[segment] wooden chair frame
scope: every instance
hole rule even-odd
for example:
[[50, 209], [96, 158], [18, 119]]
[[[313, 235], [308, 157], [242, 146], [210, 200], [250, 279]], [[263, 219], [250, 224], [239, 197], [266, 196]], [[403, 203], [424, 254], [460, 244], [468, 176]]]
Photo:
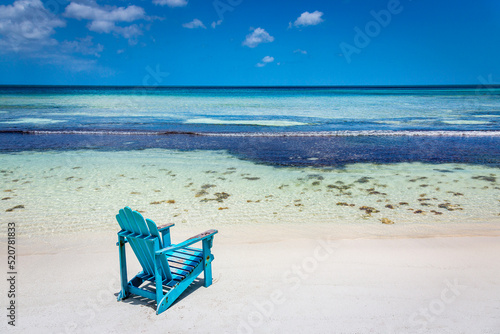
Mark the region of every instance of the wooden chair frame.
[[[183, 242], [175, 245], [171, 245], [170, 229], [175, 224], [169, 224], [157, 227], [155, 223], [149, 219], [145, 220], [139, 212], [133, 211], [128, 207], [124, 207], [116, 217], [122, 230], [118, 234], [118, 241], [120, 265], [121, 289], [118, 298], [118, 302], [133, 294], [138, 295], [156, 301], [156, 313], [160, 314], [170, 307], [180, 295], [200, 274], [204, 271], [204, 287], [212, 285], [212, 271], [211, 264], [214, 258], [211, 252], [214, 235], [219, 232], [215, 230], [209, 230], [190, 238]], [[143, 269], [128, 282], [127, 276], [127, 268], [125, 247], [127, 243], [130, 245]], [[140, 287], [147, 281], [155, 284], [155, 292]], [[194, 248], [189, 246], [202, 241], [202, 249]]]

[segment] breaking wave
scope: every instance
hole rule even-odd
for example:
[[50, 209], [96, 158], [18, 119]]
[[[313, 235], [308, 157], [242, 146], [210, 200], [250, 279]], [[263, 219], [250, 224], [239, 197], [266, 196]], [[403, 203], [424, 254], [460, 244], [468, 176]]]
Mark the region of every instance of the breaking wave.
[[377, 137], [381, 136], [390, 137], [392, 136], [397, 137], [471, 137], [500, 137], [500, 131], [489, 130], [479, 131], [438, 131], [434, 130], [428, 131], [419, 131], [403, 130], [397, 131], [375, 130], [345, 131], [331, 131], [287, 132], [201, 132], [179, 131], [131, 131], [109, 130], [5, 130], [0, 133], [4, 133], [32, 135], [95, 135], [146, 136], [182, 135], [199, 136], [224, 137], [371, 137], [369, 136]]

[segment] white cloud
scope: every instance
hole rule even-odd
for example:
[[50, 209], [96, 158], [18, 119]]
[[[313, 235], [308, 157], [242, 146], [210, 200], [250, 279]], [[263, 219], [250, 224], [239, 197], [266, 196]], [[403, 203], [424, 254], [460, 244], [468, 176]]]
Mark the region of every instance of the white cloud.
[[68, 17], [79, 19], [83, 19], [95, 21], [127, 22], [131, 22], [145, 17], [145, 13], [143, 8], [133, 5], [126, 7], [100, 7], [96, 4], [90, 5], [71, 2], [66, 9], [64, 15]]
[[110, 21], [91, 21], [88, 25], [88, 29], [95, 32], [102, 33], [109, 33], [113, 31], [116, 27], [114, 22]]
[[93, 37], [89, 36], [85, 38], [80, 38], [74, 41], [65, 41], [61, 43], [62, 49], [64, 51], [72, 53], [79, 53], [85, 55], [92, 55], [100, 58], [100, 54], [104, 48], [101, 44], [94, 45], [93, 40], [92, 42]]
[[[317, 25], [322, 22], [325, 20], [321, 18], [324, 13], [317, 11], [312, 12], [314, 13], [310, 13], [306, 11], [306, 12], [302, 13], [296, 20], [293, 25], [296, 27], [304, 26]], [[291, 25], [288, 26], [291, 27]]]
[[66, 26], [66, 22], [49, 11], [40, 0], [16, 0], [10, 5], [0, 5], [0, 53], [16, 51], [18, 57], [32, 59], [44, 66], [56, 66], [72, 72], [86, 72], [99, 73], [103, 75], [112, 75], [112, 71], [98, 65], [95, 57], [99, 57], [104, 48], [101, 44], [94, 44], [90, 36], [76, 40], [59, 42], [53, 38], [57, 28]]
[[85, 59], [79, 58], [63, 53], [56, 53], [50, 52], [48, 53], [43, 53], [38, 56], [39, 61], [44, 65], [49, 65], [56, 66], [72, 72], [77, 72], [100, 73], [103, 68], [98, 65], [96, 59]]
[[189, 1], [185, 0], [153, 0], [153, 4], [162, 6], [166, 5], [170, 7], [183, 7], [187, 5]]
[[71, 2], [66, 8], [64, 16], [80, 20], [84, 19], [90, 21], [87, 26], [89, 30], [100, 33], [115, 33], [129, 39], [129, 43], [132, 44], [136, 43], [135, 38], [140, 35], [142, 35], [142, 30], [136, 23], [128, 26], [117, 26], [116, 24], [120, 22], [125, 22], [129, 23], [138, 20], [147, 18], [143, 8], [133, 5], [126, 7], [110, 7], [112, 6], [101, 7], [94, 2], [90, 2], [86, 4], [81, 3]]
[[242, 45], [247, 46], [251, 48], [253, 48], [257, 46], [261, 43], [265, 43], [272, 42], [274, 41], [274, 37], [272, 36], [267, 32], [263, 29], [259, 27], [259, 28], [255, 29], [252, 33], [247, 35], [245, 40], [242, 44]]
[[216, 27], [217, 26], [222, 24], [223, 20], [222, 19], [217, 21], [212, 22], [211, 27], [215, 29]]
[[58, 42], [51, 37], [55, 32], [55, 28], [62, 27], [66, 25], [64, 21], [48, 11], [40, 0], [17, 0], [11, 5], [0, 5], [0, 51], [31, 51], [36, 50], [48, 45], [54, 45]]
[[292, 52], [294, 53], [300, 53], [306, 55], [307, 53], [307, 51], [305, 50], [297, 49]]
[[256, 66], [259, 67], [264, 67], [265, 65], [274, 61], [274, 57], [268, 56], [264, 56], [266, 57], [262, 58], [261, 62], [257, 63]]
[[262, 60], [262, 62], [267, 63], [273, 62], [274, 61], [274, 57], [269, 56], [265, 56]]
[[183, 27], [190, 29], [201, 28], [206, 29], [205, 25], [198, 19], [194, 19], [193, 21], [186, 23], [182, 24]]
[[136, 24], [131, 25], [123, 27], [117, 26], [114, 30], [117, 34], [121, 35], [125, 38], [128, 39], [129, 45], [133, 45], [137, 44], [137, 37], [143, 34], [140, 26]]

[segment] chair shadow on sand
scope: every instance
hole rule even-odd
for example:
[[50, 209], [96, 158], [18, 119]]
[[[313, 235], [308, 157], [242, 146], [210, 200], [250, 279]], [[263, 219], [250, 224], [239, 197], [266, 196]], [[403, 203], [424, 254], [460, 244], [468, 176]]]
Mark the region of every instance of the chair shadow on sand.
[[[135, 305], [139, 305], [148, 307], [156, 311], [156, 301], [137, 295], [131, 295], [127, 298], [119, 302]], [[184, 299], [196, 291], [200, 288], [204, 286], [204, 280], [197, 277], [175, 301], [172, 305], [173, 306], [180, 302]], [[147, 282], [141, 288], [148, 290], [155, 293], [155, 286], [153, 283]], [[119, 292], [113, 294], [118, 298]], [[165, 293], [168, 290], [164, 290]]]

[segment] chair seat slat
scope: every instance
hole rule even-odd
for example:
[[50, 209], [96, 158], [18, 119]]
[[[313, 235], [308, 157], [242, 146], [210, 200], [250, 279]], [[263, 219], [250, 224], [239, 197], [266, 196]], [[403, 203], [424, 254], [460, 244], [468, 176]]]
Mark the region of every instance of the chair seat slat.
[[202, 258], [203, 256], [203, 255], [202, 251], [198, 251], [186, 249], [187, 248], [183, 248], [181, 249], [175, 250], [179, 253], [185, 254], [191, 256], [199, 257]]
[[181, 258], [192, 261], [196, 262], [201, 260], [202, 259], [202, 255], [200, 256], [196, 256], [188, 254], [183, 253], [176, 250], [170, 255], [176, 257]]
[[175, 262], [183, 265], [187, 265], [195, 267], [202, 261], [193, 261], [181, 258], [174, 256], [170, 256], [169, 259], [169, 261]]

